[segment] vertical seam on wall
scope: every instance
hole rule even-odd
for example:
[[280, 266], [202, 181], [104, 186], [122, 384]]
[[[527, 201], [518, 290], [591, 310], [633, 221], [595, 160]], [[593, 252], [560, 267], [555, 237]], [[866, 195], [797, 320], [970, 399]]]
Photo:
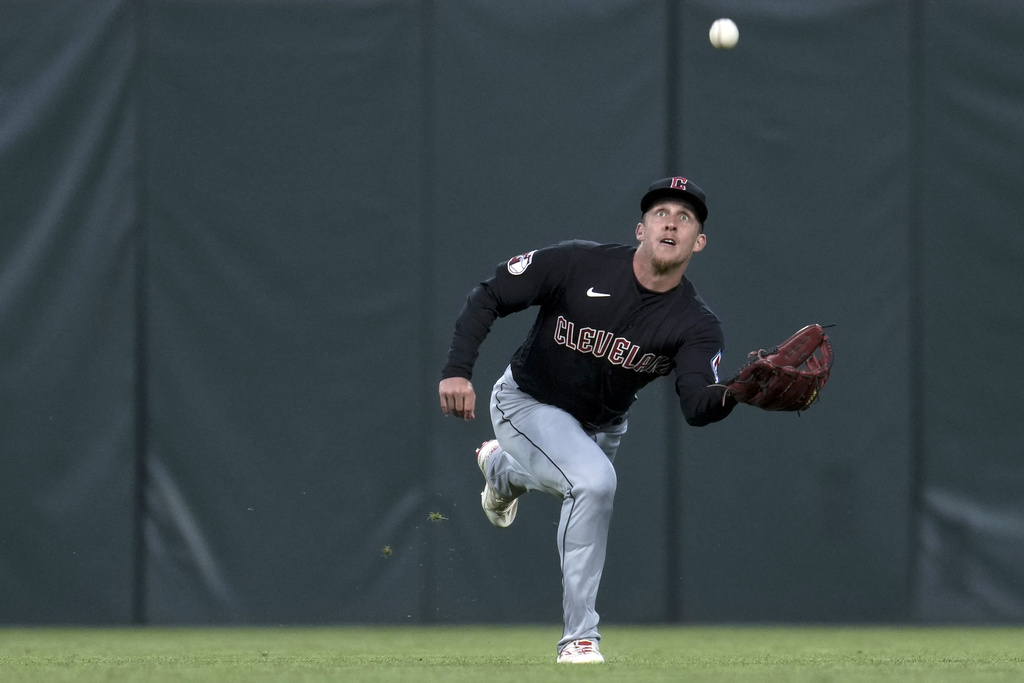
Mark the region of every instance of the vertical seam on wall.
[[[434, 270], [434, 247], [432, 185], [433, 170], [432, 143], [434, 137], [432, 88], [433, 62], [432, 22], [434, 9], [432, 0], [420, 0], [420, 15], [421, 52], [420, 59], [420, 119], [421, 123], [420, 138], [420, 233], [422, 237], [422, 247], [420, 256], [419, 287], [420, 385], [425, 391], [438, 377], [429, 370], [434, 366], [431, 360], [434, 347], [432, 330], [434, 321], [432, 302], [435, 297], [432, 286]], [[432, 543], [424, 546], [423, 573], [419, 599], [420, 621], [437, 622], [438, 596], [435, 570], [437, 563], [437, 554]], [[432, 402], [425, 397], [419, 403], [420, 434], [425, 446], [426, 457], [420, 459], [426, 470], [421, 478], [421, 485], [432, 486], [435, 479], [435, 458]]]
[[909, 142], [908, 177], [909, 186], [907, 235], [909, 286], [908, 317], [908, 388], [909, 454], [910, 458], [909, 497], [910, 501], [907, 564], [907, 600], [906, 617], [913, 620], [918, 590], [917, 580], [921, 546], [922, 507], [925, 467], [923, 389], [924, 382], [923, 233], [921, 228], [922, 146], [924, 120], [923, 17], [922, 3], [915, 0], [908, 3], [909, 83]]
[[146, 53], [146, 0], [130, 0], [133, 23], [134, 44], [133, 65], [133, 85], [135, 105], [135, 160], [134, 285], [134, 421], [135, 425], [134, 468], [132, 622], [136, 625], [147, 624], [147, 556], [145, 534], [147, 515], [146, 492], [148, 480], [147, 454], [149, 437], [148, 402], [148, 329], [147, 230], [148, 202], [145, 143], [147, 94]]
[[675, 124], [679, 111], [679, 100], [676, 88], [679, 74], [678, 61], [680, 56], [679, 39], [682, 33], [681, 14], [678, 9], [682, 3], [677, 0], [666, 0], [665, 93], [665, 165], [664, 176], [676, 175], [677, 152], [676, 148], [679, 142], [677, 138]]
[[[681, 484], [680, 479], [679, 443], [681, 438], [674, 392], [665, 389], [665, 471], [665, 550], [666, 594], [664, 618], [669, 622], [681, 621], [684, 612], [682, 604], [683, 598], [679, 584], [682, 572], [680, 550], [682, 543], [681, 505], [678, 493]], [[680, 106], [678, 90], [680, 47], [683, 30], [680, 8], [683, 3], [678, 0], [666, 0], [665, 7], [666, 44], [665, 49], [665, 176], [672, 176], [679, 172], [676, 166], [678, 162], [677, 147], [679, 143], [676, 125]]]

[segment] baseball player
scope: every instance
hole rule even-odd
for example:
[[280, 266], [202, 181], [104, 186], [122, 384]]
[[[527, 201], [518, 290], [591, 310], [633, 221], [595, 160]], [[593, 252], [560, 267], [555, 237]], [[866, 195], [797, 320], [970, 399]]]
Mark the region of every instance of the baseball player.
[[481, 444], [476, 459], [486, 481], [481, 497], [484, 514], [493, 525], [507, 528], [515, 519], [520, 496], [531, 491], [542, 491], [562, 500], [557, 542], [563, 579], [564, 632], [558, 644], [557, 662], [584, 663], [603, 662], [595, 604], [604, 563], [616, 481], [613, 461], [638, 390], [659, 377], [673, 374], [681, 410], [688, 424], [701, 426], [726, 418], [737, 403], [717, 377], [723, 349], [723, 327], [684, 274], [693, 255], [705, 248], [706, 195], [694, 182], [680, 176], [655, 181], [640, 201], [642, 216], [635, 230], [636, 246], [571, 240], [525, 253], [500, 264], [493, 276], [473, 288], [457, 321], [439, 389], [442, 413], [473, 420], [476, 400], [471, 378], [477, 354], [495, 319], [537, 305], [536, 322], [491, 392], [490, 413], [496, 439]]

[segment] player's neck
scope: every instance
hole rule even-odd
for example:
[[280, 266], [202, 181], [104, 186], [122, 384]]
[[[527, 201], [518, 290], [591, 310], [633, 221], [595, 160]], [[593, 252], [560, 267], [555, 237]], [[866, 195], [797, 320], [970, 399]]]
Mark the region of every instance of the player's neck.
[[637, 258], [634, 254], [633, 265], [634, 275], [639, 283], [647, 290], [657, 292], [667, 292], [679, 286], [689, 261], [667, 270], [657, 269], [652, 262]]

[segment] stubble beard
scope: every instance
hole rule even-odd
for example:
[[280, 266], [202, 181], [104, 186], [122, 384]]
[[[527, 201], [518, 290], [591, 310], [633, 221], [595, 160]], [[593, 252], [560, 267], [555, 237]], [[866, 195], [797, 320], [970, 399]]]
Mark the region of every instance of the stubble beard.
[[666, 275], [671, 274], [685, 267], [688, 259], [684, 258], [673, 258], [675, 259], [662, 258], [652, 253], [650, 263], [653, 273], [657, 275]]

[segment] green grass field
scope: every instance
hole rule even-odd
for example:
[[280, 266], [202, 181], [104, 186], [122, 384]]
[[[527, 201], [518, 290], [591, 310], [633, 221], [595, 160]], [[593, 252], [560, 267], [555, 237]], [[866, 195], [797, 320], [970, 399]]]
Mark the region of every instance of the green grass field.
[[513, 681], [872, 681], [929, 682], [1024, 681], [1024, 628], [702, 627], [604, 627], [602, 648], [608, 661], [603, 665], [554, 665], [554, 645], [560, 633], [557, 627], [438, 627], [207, 629], [0, 629], [0, 682], [34, 681], [90, 683], [96, 681], [180, 681], [255, 682], [360, 681], [466, 683]]

